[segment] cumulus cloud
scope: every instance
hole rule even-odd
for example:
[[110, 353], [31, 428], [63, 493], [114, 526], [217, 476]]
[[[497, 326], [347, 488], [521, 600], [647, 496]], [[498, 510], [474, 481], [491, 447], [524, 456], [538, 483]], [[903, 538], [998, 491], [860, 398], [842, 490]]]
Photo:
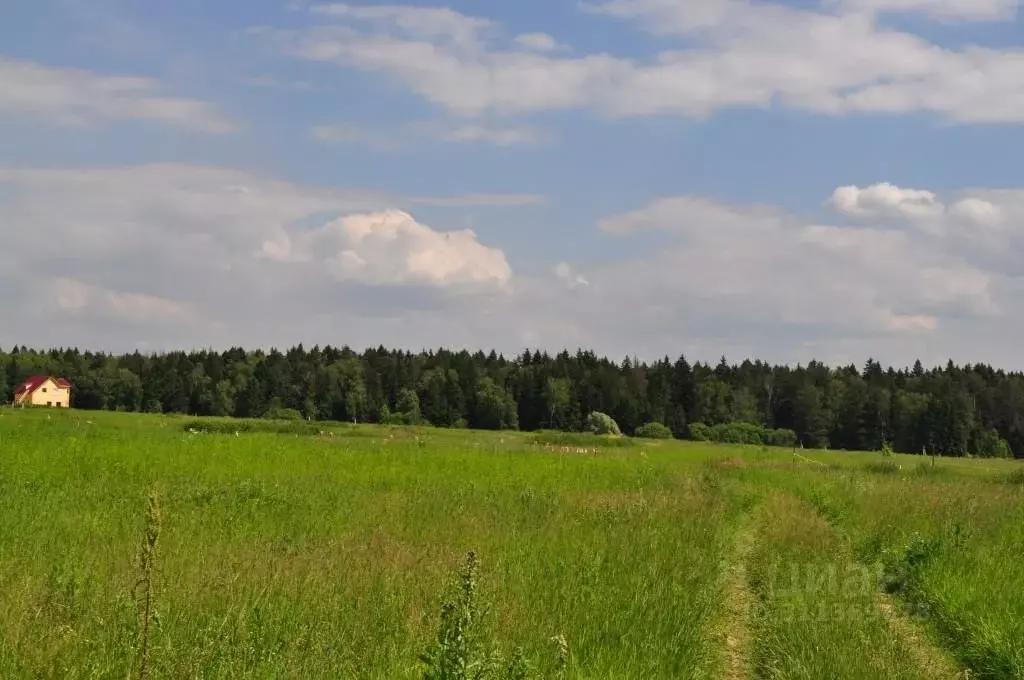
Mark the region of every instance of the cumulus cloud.
[[213, 105], [202, 101], [161, 95], [159, 83], [153, 79], [133, 76], [108, 76], [81, 69], [64, 69], [47, 66], [36, 62], [0, 56], [0, 112], [36, 116], [64, 125], [80, 125], [119, 120], [142, 120], [210, 133], [226, 133], [238, 130], [239, 125], [219, 112]]
[[[524, 346], [589, 347], [606, 354], [655, 357], [684, 351], [694, 358], [758, 356], [777, 361], [862, 361], [869, 355], [884, 361], [986, 360], [1019, 367], [1015, 339], [1024, 329], [1024, 272], [1018, 263], [1024, 248], [1024, 190], [971, 189], [933, 197], [946, 211], [923, 218], [942, 227], [934, 230], [905, 228], [916, 213], [891, 212], [892, 201], [852, 225], [808, 219], [773, 205], [734, 205], [704, 196], [665, 197], [600, 222], [594, 238], [611, 240], [618, 254], [589, 262], [584, 273], [567, 253], [552, 252], [551, 269], [536, 278], [520, 273], [497, 241], [418, 217], [414, 201], [370, 193], [304, 186], [233, 169], [174, 165], [0, 171], [0, 215], [20, 228], [7, 233], [0, 254], [0, 292], [7, 322], [0, 326], [0, 345], [65, 343], [117, 349], [286, 344], [298, 342], [365, 345], [489, 347], [512, 353]], [[641, 232], [657, 232], [658, 245], [645, 252]], [[972, 353], [984, 337], [985, 356]]]
[[585, 108], [616, 116], [678, 115], [705, 116], [723, 108], [783, 106], [823, 114], [928, 112], [950, 120], [974, 122], [1024, 122], [1024, 51], [970, 46], [957, 49], [943, 48], [918, 35], [882, 26], [875, 13], [902, 10], [965, 20], [1003, 17], [1010, 4], [993, 0], [855, 0], [824, 4], [825, 9], [809, 10], [779, 3], [740, 0], [612, 0], [584, 5], [591, 13], [633, 21], [648, 31], [679, 40], [678, 46], [644, 61], [600, 53], [563, 57], [538, 48], [548, 44], [544, 38], [506, 39], [493, 21], [439, 9], [395, 6], [359, 7], [349, 5], [316, 15], [330, 21], [304, 29], [259, 31], [293, 57], [384, 73], [430, 101], [460, 115], [507, 114]]
[[317, 229], [280, 233], [281, 240], [264, 241], [260, 252], [262, 256], [285, 262], [322, 262], [336, 279], [376, 285], [389, 284], [417, 284], [443, 286], [457, 284], [493, 284], [500, 287], [509, 283], [512, 273], [502, 251], [482, 245], [471, 230], [439, 232], [419, 223], [407, 212], [391, 210], [373, 213], [351, 215], [332, 221]]
[[888, 183], [880, 183], [862, 189], [853, 185], [836, 188], [829, 202], [840, 212], [860, 217], [902, 217], [912, 219], [926, 219], [941, 216], [945, 211], [945, 206], [939, 201], [933, 192], [923, 190], [903, 189]]
[[[589, 332], [637, 338], [639, 343], [670, 348], [673, 336], [710, 353], [715, 344], [741, 354], [785, 356], [790, 361], [814, 356], [845, 361], [859, 347], [860, 357], [885, 355], [894, 361], [906, 361], [923, 352], [928, 360], [939, 361], [949, 356], [974, 357], [970, 338], [1001, 336], [1022, 325], [1016, 321], [1022, 311], [1016, 292], [1024, 272], [996, 259], [1001, 252], [1024, 253], [1024, 240], [1011, 228], [990, 229], [997, 214], [1001, 225], [1024, 224], [1024, 191], [993, 192], [973, 190], [951, 195], [946, 202], [932, 192], [881, 185], [837, 193], [852, 200], [829, 201], [840, 215], [854, 211], [868, 224], [851, 226], [810, 221], [771, 205], [730, 205], [702, 196], [664, 197], [638, 209], [601, 220], [599, 227], [620, 240], [640, 231], [660, 230], [668, 239], [655, 252], [591, 268], [587, 275], [592, 306], [586, 322]], [[622, 309], [624, 331], [602, 326], [598, 309]], [[938, 224], [937, 229], [905, 229], [908, 221]], [[992, 232], [989, 242], [979, 242], [975, 236], [979, 224]], [[1009, 343], [1000, 345], [1003, 358], [1013, 361]]]
[[[7, 233], [0, 257], [3, 305], [9, 316], [0, 342], [98, 342], [107, 347], [145, 339], [152, 347], [229, 342], [255, 344], [324, 333], [321, 342], [349, 340], [333, 334], [343, 327], [352, 337], [375, 343], [374, 328], [426, 314], [458, 314], [467, 304], [479, 315], [492, 295], [508, 295], [513, 273], [502, 250], [484, 243], [470, 230], [443, 230], [424, 225], [395, 205], [413, 207], [431, 198], [406, 198], [368, 192], [303, 186], [235, 169], [184, 165], [149, 165], [124, 167], [30, 170], [0, 168], [0, 216], [20, 228]], [[500, 204], [502, 196], [433, 197], [456, 205]], [[141, 330], [121, 337], [124, 323]], [[391, 341], [400, 342], [402, 334], [389, 330]], [[452, 340], [442, 326], [432, 331]], [[25, 286], [30, 277], [40, 286]], [[375, 318], [377, 326], [359, 320]], [[60, 328], [75, 338], [57, 334]]]

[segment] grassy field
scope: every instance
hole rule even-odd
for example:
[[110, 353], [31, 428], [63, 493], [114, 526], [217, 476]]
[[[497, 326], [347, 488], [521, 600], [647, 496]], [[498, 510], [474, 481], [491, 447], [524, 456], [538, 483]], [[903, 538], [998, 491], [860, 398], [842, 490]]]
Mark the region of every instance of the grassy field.
[[[0, 678], [138, 678], [143, 658], [151, 678], [422, 678], [427, 667], [419, 657], [438, 637], [443, 601], [457, 591], [457, 573], [471, 550], [479, 559], [475, 598], [487, 608], [472, 627], [485, 649], [499, 648], [507, 661], [517, 647], [537, 678], [955, 678], [1024, 678], [1024, 477], [1020, 463], [783, 450], [529, 434], [296, 423], [249, 423], [107, 413], [0, 410]], [[151, 593], [152, 617], [140, 616], [148, 587], [138, 557], [147, 529], [147, 498], [155, 490], [160, 512]]]

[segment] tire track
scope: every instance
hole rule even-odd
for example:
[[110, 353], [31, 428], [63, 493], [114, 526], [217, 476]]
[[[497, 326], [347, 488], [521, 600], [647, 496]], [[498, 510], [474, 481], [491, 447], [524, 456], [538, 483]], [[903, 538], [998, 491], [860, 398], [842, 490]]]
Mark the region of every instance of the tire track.
[[714, 629], [712, 638], [721, 655], [718, 678], [722, 680], [745, 680], [753, 677], [754, 666], [752, 655], [752, 619], [754, 596], [749, 587], [747, 568], [749, 557], [753, 547], [755, 534], [754, 515], [752, 511], [742, 518], [734, 536], [732, 549], [727, 555], [723, 564], [722, 613]]
[[939, 680], [961, 680], [969, 677], [969, 671], [959, 668], [948, 651], [934, 644], [920, 627], [900, 612], [896, 600], [892, 597], [880, 592], [877, 603], [878, 609], [895, 636], [903, 642], [908, 652], [927, 677]]

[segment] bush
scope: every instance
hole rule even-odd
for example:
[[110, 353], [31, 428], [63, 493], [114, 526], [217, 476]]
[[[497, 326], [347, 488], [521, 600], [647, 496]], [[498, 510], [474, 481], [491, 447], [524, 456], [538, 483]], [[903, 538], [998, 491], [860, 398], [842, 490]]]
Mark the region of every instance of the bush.
[[722, 423], [712, 427], [712, 438], [715, 442], [738, 444], [747, 444], [762, 445], [765, 440], [765, 431], [762, 426], [744, 422], [735, 422], [731, 423]]
[[998, 432], [994, 429], [980, 431], [976, 436], [972, 447], [975, 454], [981, 457], [994, 458], [1012, 458], [1013, 455], [1008, 442], [1000, 437]]
[[640, 438], [661, 439], [673, 439], [672, 431], [665, 425], [659, 422], [651, 422], [638, 426], [635, 431], [635, 436]]
[[595, 411], [588, 414], [586, 428], [589, 431], [599, 435], [621, 435], [621, 431], [615, 420], [605, 413]]
[[701, 422], [695, 422], [688, 425], [689, 438], [694, 441], [704, 442], [711, 441], [712, 437], [712, 428]]
[[794, 430], [781, 428], [767, 430], [765, 434], [765, 443], [771, 446], [791, 448], [796, 446], [798, 439], [797, 435]]
[[293, 408], [270, 408], [263, 417], [269, 420], [282, 420], [295, 421], [304, 419], [300, 411]]
[[712, 427], [700, 422], [696, 422], [689, 425], [689, 438], [694, 441], [713, 441], [717, 443], [759, 445], [765, 445], [791, 448], [797, 445], [798, 439], [797, 435], [793, 430], [781, 428], [777, 429], [769, 429], [757, 424], [746, 422], [739, 422], [721, 423]]

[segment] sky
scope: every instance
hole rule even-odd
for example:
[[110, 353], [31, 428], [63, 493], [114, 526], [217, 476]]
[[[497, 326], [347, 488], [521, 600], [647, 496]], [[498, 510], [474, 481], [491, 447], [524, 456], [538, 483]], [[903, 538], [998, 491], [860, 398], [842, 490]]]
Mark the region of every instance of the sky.
[[742, 361], [911, 364], [984, 363], [1024, 370], [1024, 136], [1024, 16], [1017, 0], [557, 0], [322, 3], [292, 0], [137, 2], [130, 0], [5, 0], [0, 44], [0, 344], [116, 351], [311, 345], [494, 349], [509, 355], [526, 348], [591, 349], [607, 356]]

